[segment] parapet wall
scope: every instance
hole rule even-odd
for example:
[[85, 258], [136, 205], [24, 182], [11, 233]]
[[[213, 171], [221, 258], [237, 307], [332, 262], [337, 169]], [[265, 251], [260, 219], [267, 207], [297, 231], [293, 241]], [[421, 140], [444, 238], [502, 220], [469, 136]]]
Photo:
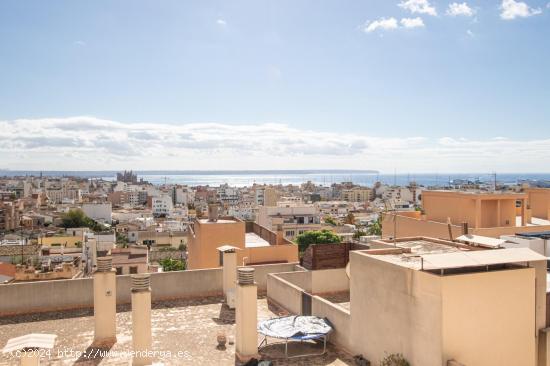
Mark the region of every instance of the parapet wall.
[[304, 308], [304, 298], [311, 298], [311, 315], [327, 318], [335, 328], [330, 337], [330, 342], [351, 352], [353, 346], [350, 331], [350, 312], [341, 307], [315, 294], [320, 294], [349, 291], [349, 280], [343, 269], [336, 269], [268, 274], [267, 279], [267, 300], [283, 308], [292, 314], [302, 315]]
[[[83, 279], [59, 280], [31, 282], [0, 285], [0, 317], [17, 314], [66, 310], [93, 307], [93, 278], [81, 278]], [[152, 301], [187, 298], [195, 298], [209, 296], [221, 296], [223, 291], [222, 286], [222, 268], [179, 271], [151, 274]], [[256, 269], [255, 276], [259, 291], [266, 291], [266, 277], [268, 273], [294, 271], [296, 264], [286, 264], [280, 264], [251, 266]], [[131, 275], [118, 275], [117, 280], [117, 304], [131, 303]]]

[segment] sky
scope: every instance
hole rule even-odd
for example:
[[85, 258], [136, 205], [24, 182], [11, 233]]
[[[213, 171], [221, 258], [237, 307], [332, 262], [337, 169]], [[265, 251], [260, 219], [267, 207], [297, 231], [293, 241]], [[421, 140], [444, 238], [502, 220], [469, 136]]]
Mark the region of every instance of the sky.
[[149, 1], [1, 0], [0, 5], [0, 169], [42, 170], [189, 169], [369, 169], [385, 172], [550, 172], [550, 0], [470, 0], [466, 1], [402, 0], [349, 0]]

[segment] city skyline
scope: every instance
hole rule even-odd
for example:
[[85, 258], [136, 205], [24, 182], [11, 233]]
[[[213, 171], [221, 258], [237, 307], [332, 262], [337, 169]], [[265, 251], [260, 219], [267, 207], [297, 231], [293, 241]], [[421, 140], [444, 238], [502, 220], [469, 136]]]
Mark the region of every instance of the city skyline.
[[550, 51], [546, 36], [550, 31], [548, 0], [445, 1], [397, 0], [338, 3], [266, 2], [151, 3], [146, 1], [86, 4], [62, 1], [52, 3], [3, 1], [0, 5], [0, 54], [9, 56], [0, 58], [0, 142], [0, 168], [41, 170], [168, 169], [370, 169], [384, 172], [547, 172], [550, 161], [550, 135], [545, 131], [550, 115], [549, 95], [550, 75], [546, 64]]

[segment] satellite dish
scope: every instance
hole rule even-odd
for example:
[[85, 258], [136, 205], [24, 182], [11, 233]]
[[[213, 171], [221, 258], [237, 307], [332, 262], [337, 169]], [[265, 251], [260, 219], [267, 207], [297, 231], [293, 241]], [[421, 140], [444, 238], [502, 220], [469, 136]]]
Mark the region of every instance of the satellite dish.
[[346, 266], [345, 271], [348, 278], [349, 279], [351, 279], [350, 272], [350, 262], [348, 262], [348, 264]]

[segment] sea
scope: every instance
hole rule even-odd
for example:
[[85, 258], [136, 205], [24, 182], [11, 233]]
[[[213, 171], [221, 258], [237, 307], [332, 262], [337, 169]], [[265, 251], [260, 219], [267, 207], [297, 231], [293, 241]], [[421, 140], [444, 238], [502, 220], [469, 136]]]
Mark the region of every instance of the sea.
[[[182, 184], [192, 186], [204, 185], [217, 186], [224, 184], [237, 187], [249, 186], [253, 184], [267, 184], [298, 185], [309, 181], [318, 185], [329, 186], [334, 183], [349, 182], [367, 186], [371, 186], [378, 182], [393, 185], [408, 185], [411, 181], [423, 186], [448, 186], [451, 182], [466, 181], [494, 184], [495, 178], [495, 173], [460, 173], [384, 174], [369, 170], [249, 170], [205, 171], [189, 170], [187, 171], [135, 171], [139, 178], [154, 184]], [[72, 176], [84, 178], [98, 178], [106, 180], [115, 180], [117, 171], [32, 171], [0, 170], [0, 177], [31, 176], [45, 175], [55, 177]], [[496, 173], [496, 181], [500, 184], [514, 184], [526, 181], [539, 183], [550, 186], [550, 173]]]

